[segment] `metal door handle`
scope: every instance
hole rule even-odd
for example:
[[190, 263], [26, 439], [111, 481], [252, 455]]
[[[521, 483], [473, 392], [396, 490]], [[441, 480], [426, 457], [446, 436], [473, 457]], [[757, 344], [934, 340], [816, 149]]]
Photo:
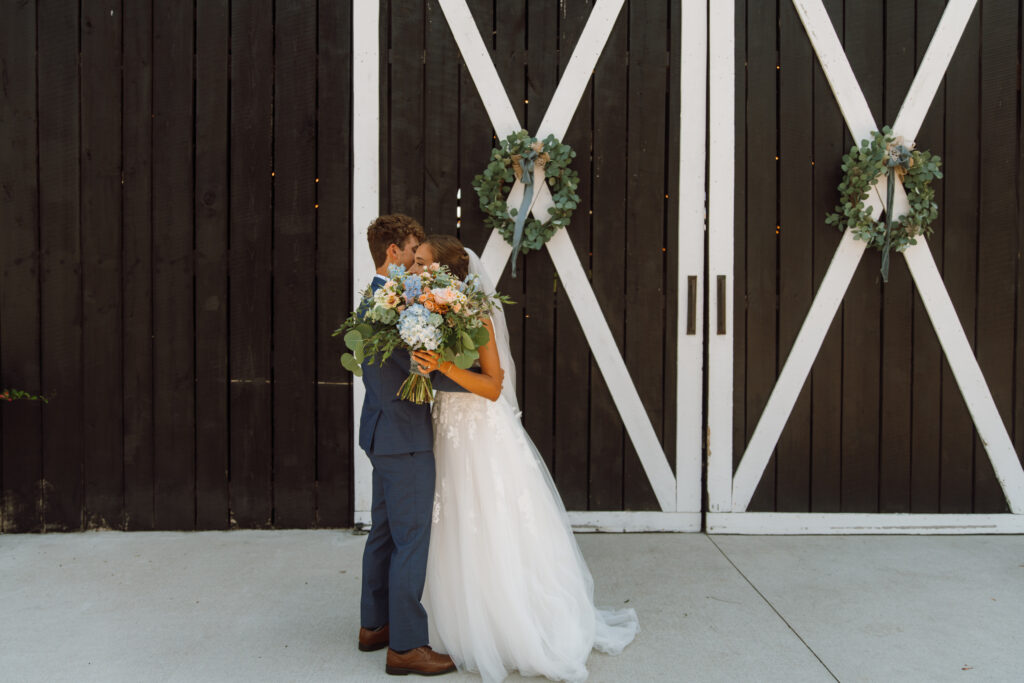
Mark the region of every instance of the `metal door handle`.
[[717, 334], [722, 335], [726, 334], [726, 275], [717, 275]]
[[697, 276], [692, 275], [688, 277], [688, 304], [686, 330], [686, 335], [696, 335], [696, 317], [697, 295]]

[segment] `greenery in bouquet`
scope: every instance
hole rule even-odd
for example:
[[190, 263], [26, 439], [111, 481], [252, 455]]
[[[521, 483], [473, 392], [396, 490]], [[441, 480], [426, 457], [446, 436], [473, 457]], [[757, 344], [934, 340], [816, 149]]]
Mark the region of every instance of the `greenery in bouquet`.
[[[488, 343], [489, 335], [483, 323], [494, 306], [513, 302], [504, 295], [489, 295], [480, 288], [474, 274], [463, 281], [451, 274], [447, 267], [433, 264], [420, 273], [409, 273], [403, 266], [390, 266], [388, 280], [375, 291], [368, 290], [363, 294], [362, 303], [333, 334], [342, 335], [349, 350], [340, 357], [342, 365], [357, 376], [362, 376], [362, 363], [384, 363], [397, 349], [437, 351], [443, 362], [453, 362], [458, 368], [467, 369], [480, 357], [478, 349]], [[420, 404], [433, 400], [433, 390], [429, 377], [420, 372], [418, 365], [412, 362], [409, 376], [398, 392], [400, 398]]]

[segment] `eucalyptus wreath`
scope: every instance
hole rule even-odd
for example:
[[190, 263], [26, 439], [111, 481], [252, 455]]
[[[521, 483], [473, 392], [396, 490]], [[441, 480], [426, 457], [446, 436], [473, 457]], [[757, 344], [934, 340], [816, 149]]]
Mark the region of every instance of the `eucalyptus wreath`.
[[[478, 195], [481, 210], [486, 214], [484, 225], [498, 230], [515, 251], [522, 254], [541, 249], [559, 229], [568, 226], [573, 212], [578, 207], [580, 199], [576, 192], [579, 182], [579, 174], [568, 166], [577, 153], [568, 145], [562, 144], [554, 135], [550, 135], [541, 142], [524, 130], [508, 135], [493, 152], [484, 171], [473, 178], [473, 186]], [[554, 206], [549, 209], [550, 219], [543, 222], [532, 216], [519, 216], [520, 207], [508, 207], [507, 198], [517, 177], [521, 177], [526, 185], [531, 185], [534, 163], [543, 164], [545, 180], [550, 187]], [[513, 259], [513, 274], [515, 274], [515, 259]]]
[[[826, 219], [827, 224], [835, 225], [841, 231], [848, 229], [853, 231], [855, 237], [882, 251], [882, 279], [887, 282], [890, 250], [901, 251], [917, 243], [916, 236], [930, 237], [933, 231], [931, 224], [938, 215], [931, 180], [943, 177], [940, 170], [941, 159], [927, 151], [916, 150], [913, 143], [905, 143], [902, 137], [894, 137], [891, 128], [887, 126], [880, 131], [872, 132], [872, 140], [863, 140], [858, 148], [855, 144], [842, 159], [843, 179], [839, 186], [840, 202]], [[883, 174], [887, 174], [888, 186], [884, 220], [874, 220], [865, 203], [876, 180]], [[894, 183], [897, 178], [902, 180], [911, 209], [895, 221], [892, 215]]]

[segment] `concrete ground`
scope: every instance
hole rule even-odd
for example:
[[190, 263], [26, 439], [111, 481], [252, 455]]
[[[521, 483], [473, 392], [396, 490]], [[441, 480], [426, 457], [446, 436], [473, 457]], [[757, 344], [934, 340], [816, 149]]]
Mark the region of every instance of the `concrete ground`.
[[[639, 611], [642, 633], [618, 658], [595, 653], [590, 658], [591, 681], [1024, 681], [1024, 536], [745, 537], [692, 534], [584, 534], [577, 537], [595, 577], [597, 602], [606, 606], [629, 605]], [[363, 537], [347, 531], [239, 531], [191, 533], [98, 533], [0, 536], [0, 681], [396, 681], [384, 674], [384, 652], [360, 653], [355, 649]], [[438, 679], [452, 682], [480, 680], [476, 675], [461, 673]]]

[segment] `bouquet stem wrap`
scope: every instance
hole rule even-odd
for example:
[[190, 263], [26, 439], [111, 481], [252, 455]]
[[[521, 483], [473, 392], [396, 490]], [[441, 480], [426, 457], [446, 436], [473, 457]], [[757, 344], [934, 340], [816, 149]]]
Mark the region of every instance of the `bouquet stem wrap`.
[[408, 377], [401, 386], [397, 395], [401, 399], [410, 401], [416, 404], [422, 404], [432, 402], [434, 398], [434, 392], [431, 381], [428, 374], [423, 373], [415, 359], [410, 354], [410, 373]]

